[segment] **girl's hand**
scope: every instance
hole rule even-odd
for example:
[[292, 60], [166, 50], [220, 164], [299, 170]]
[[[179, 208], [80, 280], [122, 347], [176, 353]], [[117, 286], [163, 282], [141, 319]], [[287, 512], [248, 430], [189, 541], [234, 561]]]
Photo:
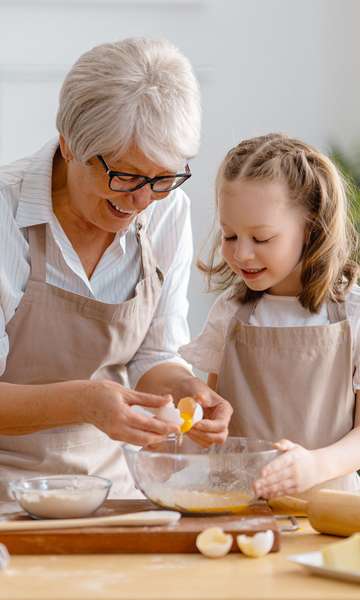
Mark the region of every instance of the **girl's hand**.
[[195, 388], [187, 390], [187, 395], [190, 395], [202, 406], [204, 415], [202, 420], [195, 424], [191, 430], [187, 434], [192, 440], [202, 446], [207, 447], [213, 444], [220, 444], [224, 443], [228, 435], [228, 427], [233, 411], [230, 403], [213, 391], [202, 381], [194, 378], [193, 384]]
[[144, 446], [165, 440], [170, 433], [179, 433], [179, 426], [156, 417], [141, 415], [130, 409], [132, 405], [139, 405], [143, 407], [158, 408], [165, 405], [172, 400], [172, 396], [161, 396], [139, 392], [124, 387], [116, 382], [105, 380], [87, 382], [87, 395], [83, 399], [84, 421], [92, 424], [107, 434], [110, 438], [140, 446]]
[[317, 464], [317, 455], [316, 451], [307, 449], [286, 439], [283, 439], [273, 445], [278, 449], [284, 452], [284, 454], [275, 459], [265, 466], [262, 471], [261, 476], [254, 484], [254, 489], [257, 496], [265, 498], [272, 498], [278, 496], [289, 495], [303, 492], [320, 482], [319, 471]]

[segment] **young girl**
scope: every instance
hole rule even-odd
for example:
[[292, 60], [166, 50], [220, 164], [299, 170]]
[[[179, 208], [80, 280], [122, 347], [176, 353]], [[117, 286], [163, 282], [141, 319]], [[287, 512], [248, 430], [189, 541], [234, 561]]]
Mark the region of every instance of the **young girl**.
[[202, 333], [197, 339], [180, 350], [181, 354], [196, 367], [209, 373], [208, 384], [232, 403], [234, 412], [230, 426], [230, 434], [272, 440], [283, 453], [265, 468], [255, 486], [256, 493], [264, 498], [303, 492], [316, 485], [354, 490], [360, 488], [356, 472], [360, 465], [360, 289], [355, 283], [359, 266], [352, 259], [356, 249], [356, 235], [349, 219], [344, 185], [336, 168], [327, 157], [303, 142], [277, 133], [241, 142], [227, 154], [219, 170], [216, 187], [219, 227], [209, 265], [201, 267], [223, 292], [214, 304]]

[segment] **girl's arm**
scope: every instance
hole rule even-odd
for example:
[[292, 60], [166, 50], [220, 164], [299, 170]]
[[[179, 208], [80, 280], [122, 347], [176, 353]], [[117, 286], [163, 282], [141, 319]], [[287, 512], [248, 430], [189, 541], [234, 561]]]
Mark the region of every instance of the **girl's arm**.
[[360, 470], [360, 390], [356, 394], [356, 401], [354, 425], [354, 429], [337, 442], [326, 447], [314, 450], [308, 450], [303, 447], [288, 440], [281, 440], [275, 445], [285, 453], [267, 465], [262, 472], [262, 476], [255, 484], [255, 490], [258, 495], [266, 498], [303, 492], [318, 484]]
[[216, 391], [217, 385], [217, 381], [218, 377], [216, 373], [209, 373], [207, 381], [207, 384], [212, 390]]

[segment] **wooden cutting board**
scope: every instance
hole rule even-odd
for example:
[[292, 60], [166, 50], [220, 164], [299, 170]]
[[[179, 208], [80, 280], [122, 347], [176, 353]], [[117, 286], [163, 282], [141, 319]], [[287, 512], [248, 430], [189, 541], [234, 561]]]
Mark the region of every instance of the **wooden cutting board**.
[[[195, 545], [196, 536], [207, 527], [219, 526], [234, 536], [232, 552], [239, 551], [236, 543], [235, 536], [240, 533], [252, 534], [269, 529], [274, 531], [274, 544], [271, 552], [280, 550], [280, 530], [271, 510], [264, 502], [247, 508], [241, 515], [199, 515], [183, 516], [179, 522], [172, 526], [134, 527], [100, 527], [29, 531], [0, 532], [0, 542], [6, 545], [10, 554], [87, 554], [110, 553], [187, 553], [198, 552]], [[157, 509], [152, 503], [146, 500], [108, 500], [96, 515], [111, 515]], [[28, 517], [20, 516], [16, 519], [28, 520]]]

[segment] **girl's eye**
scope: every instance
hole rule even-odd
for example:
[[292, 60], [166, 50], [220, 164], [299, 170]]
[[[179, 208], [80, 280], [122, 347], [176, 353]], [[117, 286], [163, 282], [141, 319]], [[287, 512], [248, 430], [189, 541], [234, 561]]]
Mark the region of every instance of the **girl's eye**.
[[237, 239], [237, 236], [235, 235], [231, 236], [227, 236], [223, 235], [223, 240], [226, 241], [233, 241]]
[[253, 236], [253, 240], [257, 243], [260, 244], [268, 242], [272, 239], [270, 238], [264, 240], [260, 240], [254, 237]]

